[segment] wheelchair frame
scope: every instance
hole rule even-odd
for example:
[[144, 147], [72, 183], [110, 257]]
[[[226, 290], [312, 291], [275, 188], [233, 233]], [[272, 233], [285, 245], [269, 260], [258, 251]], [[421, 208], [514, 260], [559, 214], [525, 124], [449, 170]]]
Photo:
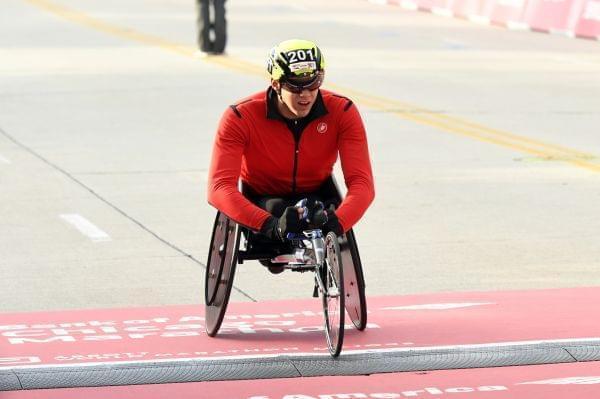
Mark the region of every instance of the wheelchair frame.
[[[237, 264], [241, 264], [245, 261], [252, 260], [267, 262], [293, 254], [297, 248], [290, 242], [278, 243], [255, 239], [257, 234], [238, 224], [218, 210], [214, 222], [205, 276], [205, 307], [206, 329], [208, 335], [214, 337], [218, 332], [225, 315], [234, 279]], [[343, 268], [339, 273], [343, 276], [344, 285], [340, 288], [343, 293], [342, 303], [355, 328], [361, 331], [366, 328], [367, 320], [367, 310], [364, 275], [355, 236], [352, 229], [337, 239], [340, 262]], [[311, 270], [298, 265], [290, 266], [286, 262], [283, 267], [296, 271], [302, 271]], [[342, 201], [339, 189], [332, 175], [330, 181], [336, 189], [338, 204]], [[341, 349], [341, 342], [336, 354], [332, 349], [327, 334], [331, 355], [336, 357]], [[243, 237], [245, 241], [245, 249], [241, 251], [240, 246]], [[343, 340], [343, 327], [339, 337]]]

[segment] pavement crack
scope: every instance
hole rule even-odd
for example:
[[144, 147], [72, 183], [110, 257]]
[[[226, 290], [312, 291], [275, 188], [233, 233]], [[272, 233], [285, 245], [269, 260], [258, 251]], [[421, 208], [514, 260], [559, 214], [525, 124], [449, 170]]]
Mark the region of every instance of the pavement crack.
[[[99, 200], [152, 236], [161, 242], [205, 269], [208, 267], [191, 254], [185, 251], [161, 236], [139, 221], [101, 195], [92, 188], [61, 167], [41, 155], [34, 150], [7, 133], [7, 132], [0, 127], [0, 133], [10, 141], [33, 156], [37, 158], [75, 183], [90, 193]], [[253, 302], [257, 302], [257, 300], [239, 288], [233, 286], [232, 288]]]

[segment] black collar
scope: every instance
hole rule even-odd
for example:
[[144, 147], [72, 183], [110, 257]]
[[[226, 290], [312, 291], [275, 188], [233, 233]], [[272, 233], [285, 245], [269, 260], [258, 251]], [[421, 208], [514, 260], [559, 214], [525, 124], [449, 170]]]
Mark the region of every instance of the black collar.
[[[267, 119], [271, 119], [280, 120], [288, 124], [289, 122], [294, 120], [286, 118], [280, 113], [277, 107], [278, 99], [278, 95], [272, 87], [267, 88]], [[300, 123], [305, 126], [312, 121], [329, 113], [326, 108], [320, 91], [319, 90], [316, 100], [311, 109], [308, 115], [297, 120]]]

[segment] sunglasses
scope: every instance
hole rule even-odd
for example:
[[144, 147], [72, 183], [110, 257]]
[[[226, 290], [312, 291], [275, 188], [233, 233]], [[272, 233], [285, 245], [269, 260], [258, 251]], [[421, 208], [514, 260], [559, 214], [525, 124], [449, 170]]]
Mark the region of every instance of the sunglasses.
[[313, 91], [317, 89], [322, 85], [323, 81], [323, 74], [319, 72], [314, 80], [305, 84], [294, 84], [289, 81], [285, 81], [281, 82], [281, 86], [292, 93], [299, 94], [304, 90]]

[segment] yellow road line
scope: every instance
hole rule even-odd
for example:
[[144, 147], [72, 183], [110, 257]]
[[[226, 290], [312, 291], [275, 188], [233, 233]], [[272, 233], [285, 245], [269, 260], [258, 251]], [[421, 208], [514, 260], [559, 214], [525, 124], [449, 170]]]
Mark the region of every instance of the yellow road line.
[[388, 112], [400, 115], [405, 114], [415, 115], [425, 119], [433, 119], [443, 121], [455, 125], [459, 125], [481, 131], [489, 135], [501, 136], [501, 137], [534, 145], [586, 159], [592, 159], [596, 157], [592, 154], [582, 152], [562, 146], [546, 143], [533, 139], [517, 135], [491, 128], [455, 117], [435, 112], [409, 104], [385, 98], [369, 95], [344, 88], [340, 88], [345, 92], [354, 94], [355, 99], [359, 97], [369, 101], [373, 104], [377, 104], [377, 108]]
[[338, 87], [351, 97], [372, 108], [393, 114], [403, 119], [437, 128], [444, 131], [473, 138], [482, 141], [498, 145], [536, 156], [545, 160], [566, 162], [575, 166], [597, 172], [600, 172], [600, 164], [593, 161], [598, 158], [590, 153], [583, 152], [566, 147], [547, 143], [537, 140], [490, 128], [454, 117], [438, 113], [408, 104], [389, 99], [373, 96], [349, 89]]
[[128, 28], [122, 27], [104, 22], [81, 12], [73, 10], [58, 4], [44, 0], [25, 0], [36, 6], [52, 13], [62, 18], [96, 30], [129, 40], [152, 46], [157, 46], [182, 55], [193, 56], [193, 51], [191, 48], [173, 43], [156, 36], [145, 34]]
[[[333, 84], [326, 86], [344, 93], [359, 103], [371, 108], [389, 113], [399, 118], [438, 129], [450, 133], [493, 144], [538, 157], [545, 160], [565, 162], [574, 166], [600, 173], [600, 163], [596, 162], [598, 157], [593, 154], [491, 128], [459, 118], [439, 113], [414, 105], [387, 98], [380, 97]], [[137, 42], [146, 45], [155, 46], [177, 54], [189, 57], [194, 57], [196, 50], [192, 47], [169, 41], [162, 38], [105, 22], [83, 13], [66, 7], [47, 0], [25, 0], [33, 5], [52, 13], [62, 18], [79, 24], [120, 38]], [[203, 61], [239, 72], [266, 77], [266, 73], [263, 67], [231, 56], [207, 56]]]
[[[119, 26], [102, 21], [86, 14], [66, 7], [47, 0], [25, 0], [33, 5], [43, 9], [62, 18], [93, 29], [124, 39], [155, 47], [159, 47], [168, 51], [191, 58], [195, 58], [196, 50], [192, 47], [188, 46], [166, 40], [160, 37], [144, 33], [125, 27]], [[254, 75], [258, 74], [266, 76], [264, 69], [246, 61], [235, 59], [231, 57], [221, 57], [207, 56], [204, 61], [234, 70], [238, 72], [245, 72]]]

